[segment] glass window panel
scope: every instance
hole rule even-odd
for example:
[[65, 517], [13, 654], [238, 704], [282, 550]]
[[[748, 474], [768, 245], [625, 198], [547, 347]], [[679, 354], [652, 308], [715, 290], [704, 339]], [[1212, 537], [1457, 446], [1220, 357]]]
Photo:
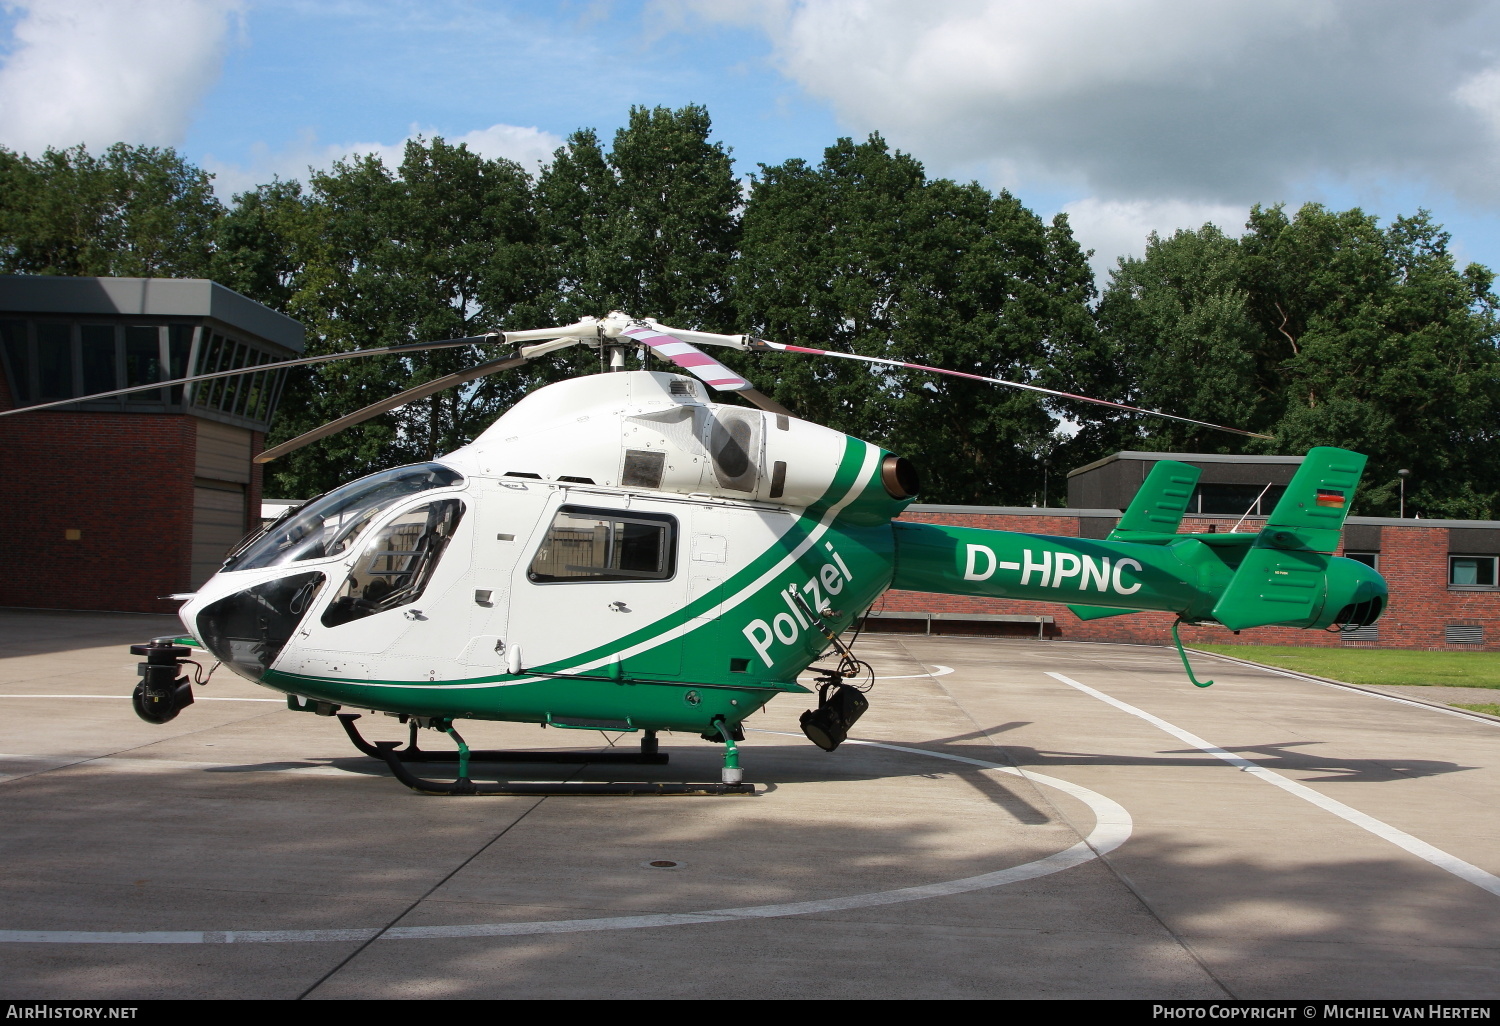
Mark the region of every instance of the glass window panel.
[[1345, 557], [1364, 564], [1378, 570], [1379, 554], [1374, 552], [1362, 552], [1346, 551], [1344, 554]]
[[[173, 325], [168, 328], [169, 360], [168, 376], [173, 379], [187, 376], [194, 328], [187, 325]], [[183, 401], [184, 386], [178, 385], [170, 389], [171, 396], [170, 401], [173, 405], [180, 405]]]
[[[163, 380], [161, 361], [160, 332], [156, 326], [132, 326], [125, 327], [126, 387], [135, 386]], [[133, 393], [126, 396], [127, 402], [144, 403], [164, 403], [162, 389]]]
[[[198, 366], [196, 373], [203, 374], [212, 373], [220, 369], [218, 365], [222, 352], [222, 336], [205, 332], [206, 340], [202, 347]], [[195, 404], [204, 407], [211, 406], [214, 393], [218, 386], [217, 381], [209, 381], [198, 384], [195, 389]]]
[[530, 580], [540, 583], [556, 582], [617, 581], [623, 579], [668, 579], [674, 574], [674, 519], [666, 515], [604, 510], [565, 506], [558, 512], [532, 562], [529, 571]]
[[38, 399], [46, 401], [68, 398], [74, 395], [72, 347], [72, 325], [68, 323], [44, 322], [36, 323]]
[[1253, 485], [1206, 483], [1198, 485], [1188, 507], [1189, 511], [1212, 515], [1246, 515], [1257, 516], [1268, 515], [1285, 492], [1285, 486], [1273, 485], [1268, 488], [1264, 485]]
[[226, 572], [273, 566], [302, 560], [326, 558], [347, 551], [363, 531], [385, 509], [408, 495], [427, 490], [464, 483], [462, 475], [435, 462], [388, 470], [351, 482], [284, 514], [234, 552], [225, 563]]
[[30, 349], [26, 320], [0, 320], [0, 339], [3, 343], [8, 382], [15, 402], [25, 404], [32, 402]]
[[1494, 587], [1496, 582], [1496, 558], [1481, 556], [1452, 556], [1450, 560], [1450, 584], [1457, 586], [1486, 587]]
[[[224, 388], [215, 407], [226, 412], [233, 412], [237, 405], [244, 385], [243, 375], [235, 375], [224, 380]], [[244, 344], [226, 340], [226, 345], [233, 347], [225, 369], [239, 369], [245, 366], [248, 349]]]
[[330, 627], [409, 604], [420, 598], [464, 512], [463, 503], [457, 499], [443, 499], [408, 510], [373, 535], [351, 569], [343, 587], [323, 615], [322, 622]]
[[122, 386], [118, 381], [115, 327], [111, 325], [85, 325], [81, 326], [81, 353], [83, 394], [87, 395], [114, 390]]
[[[243, 416], [250, 416], [258, 399], [258, 388], [263, 375], [259, 374], [248, 374], [243, 376], [239, 400], [234, 413]], [[266, 354], [257, 350], [250, 350], [246, 366], [253, 366], [266, 362]]]

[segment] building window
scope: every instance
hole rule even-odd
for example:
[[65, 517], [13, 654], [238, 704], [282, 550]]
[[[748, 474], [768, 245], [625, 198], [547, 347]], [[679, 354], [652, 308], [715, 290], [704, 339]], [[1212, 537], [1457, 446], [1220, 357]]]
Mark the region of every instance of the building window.
[[1379, 570], [1379, 552], [1344, 551], [1344, 557], [1364, 564], [1374, 569]]
[[1455, 588], [1475, 588], [1492, 589], [1496, 588], [1497, 576], [1496, 568], [1497, 556], [1449, 555], [1449, 586]]
[[1202, 483], [1196, 487], [1186, 511], [1193, 514], [1267, 516], [1287, 489], [1285, 485], [1273, 485]]
[[[61, 320], [0, 320], [0, 355], [16, 404], [22, 406], [84, 396], [204, 373], [261, 366], [281, 359], [269, 351], [192, 324], [104, 324]], [[82, 408], [146, 412], [167, 409], [179, 411], [188, 405], [229, 414], [263, 429], [270, 421], [285, 378], [285, 370], [270, 370], [192, 385], [141, 391], [82, 404]]]
[[560, 508], [529, 568], [529, 578], [536, 583], [659, 580], [671, 578], [675, 571], [676, 519], [667, 515], [569, 506]]

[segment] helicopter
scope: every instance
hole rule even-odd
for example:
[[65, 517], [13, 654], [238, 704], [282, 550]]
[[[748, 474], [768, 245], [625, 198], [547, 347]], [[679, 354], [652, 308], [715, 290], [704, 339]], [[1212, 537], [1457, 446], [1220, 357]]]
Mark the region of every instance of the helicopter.
[[[745, 719], [781, 694], [814, 696], [800, 723], [809, 740], [832, 753], [867, 708], [872, 673], [843, 639], [888, 588], [1061, 603], [1085, 620], [1154, 610], [1174, 613], [1173, 639], [1195, 684], [1175, 623], [1326, 628], [1374, 624], [1388, 600], [1385, 580], [1366, 564], [1334, 556], [1366, 457], [1330, 446], [1311, 449], [1260, 532], [1178, 534], [1199, 470], [1181, 462], [1159, 461], [1107, 539], [1088, 539], [899, 521], [920, 490], [919, 469], [905, 457], [792, 414], [697, 346], [809, 354], [963, 377], [1246, 434], [1252, 432], [1001, 379], [736, 335], [677, 329], [617, 312], [567, 325], [283, 361], [271, 368], [460, 345], [517, 344], [516, 352], [407, 390], [263, 452], [261, 463], [400, 405], [581, 343], [598, 349], [607, 371], [559, 381], [529, 393], [468, 444], [428, 462], [388, 469], [351, 481], [288, 511], [243, 541], [178, 611], [186, 633], [131, 646], [142, 657], [133, 708], [150, 723], [167, 723], [193, 702], [192, 656], [204, 650], [237, 675], [286, 695], [289, 708], [336, 718], [359, 751], [384, 761], [398, 780], [422, 794], [747, 794], [738, 748]], [[492, 763], [668, 762], [657, 741], [660, 731], [695, 733], [725, 749], [718, 783], [475, 782], [470, 765]], [[472, 751], [454, 726], [459, 720], [497, 720], [641, 736], [638, 751]], [[409, 729], [407, 743], [365, 740], [350, 709], [393, 715]], [[671, 363], [673, 372], [625, 369], [630, 347]], [[456, 780], [427, 780], [411, 767], [428, 762], [458, 763]], [[420, 748], [420, 728], [448, 734], [457, 754]], [[243, 372], [227, 371], [144, 385], [191, 384]], [[738, 394], [749, 406], [714, 402], [708, 390]], [[798, 682], [811, 668], [816, 689]]]

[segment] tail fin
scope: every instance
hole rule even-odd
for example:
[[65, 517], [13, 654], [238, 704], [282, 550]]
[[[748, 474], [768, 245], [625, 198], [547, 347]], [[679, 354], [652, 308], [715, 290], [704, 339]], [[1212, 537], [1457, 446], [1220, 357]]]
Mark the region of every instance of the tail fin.
[[1156, 463], [1109, 536], [1109, 540], [1137, 541], [1154, 540], [1162, 536], [1175, 534], [1182, 520], [1201, 472], [1198, 468], [1177, 461], [1161, 460]]
[[[1175, 537], [1201, 472], [1198, 468], [1176, 461], [1162, 460], [1156, 462], [1117, 524], [1108, 536], [1108, 540], [1163, 543]], [[1139, 610], [1069, 604], [1068, 608], [1082, 621], [1130, 614]]]
[[1215, 606], [1213, 618], [1233, 630], [1309, 619], [1323, 602], [1327, 571], [1367, 457], [1339, 448], [1317, 447], [1310, 451]]

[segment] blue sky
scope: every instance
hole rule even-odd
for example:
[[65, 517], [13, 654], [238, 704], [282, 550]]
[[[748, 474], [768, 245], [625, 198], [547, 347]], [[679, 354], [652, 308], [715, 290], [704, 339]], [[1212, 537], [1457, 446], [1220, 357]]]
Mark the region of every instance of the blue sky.
[[1457, 255], [1500, 267], [1500, 6], [1490, 0], [1451, 0], [1439, 6], [1388, 0], [1078, 0], [943, 0], [917, 5], [898, 0], [565, 0], [559, 3], [359, 0], [22, 0], [0, 12], [0, 143], [19, 150], [123, 141], [171, 146], [214, 172], [224, 195], [276, 176], [297, 177], [357, 149], [393, 154], [412, 133], [437, 134], [535, 166], [573, 129], [593, 126], [608, 138], [634, 105], [705, 104], [742, 175], [795, 156], [815, 160], [835, 137], [878, 130], [937, 174], [1009, 189], [1044, 216], [1066, 210], [1099, 269], [1143, 248], [1146, 234], [1211, 221], [1235, 232], [1251, 203], [1359, 205], [1385, 219], [1426, 206], [1453, 234]]

